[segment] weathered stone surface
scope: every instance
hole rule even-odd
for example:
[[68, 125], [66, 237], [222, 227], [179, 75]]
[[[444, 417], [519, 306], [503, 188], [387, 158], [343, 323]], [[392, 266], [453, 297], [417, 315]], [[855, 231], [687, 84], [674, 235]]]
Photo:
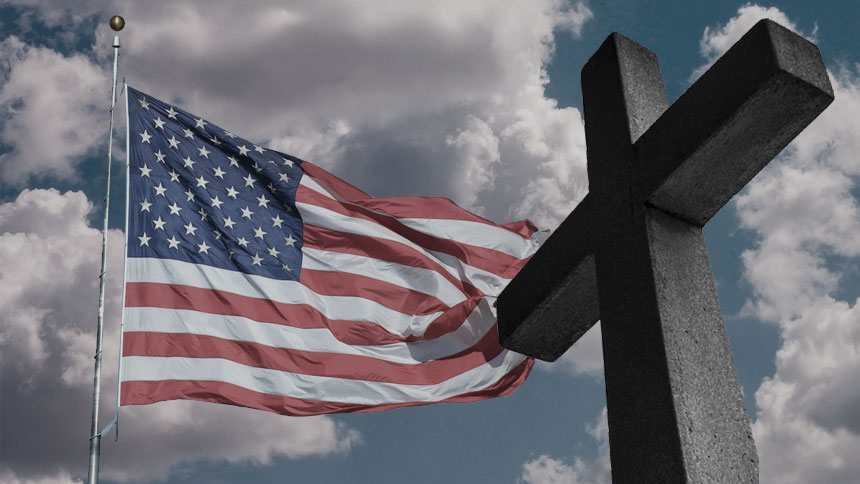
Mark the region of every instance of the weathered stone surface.
[[702, 226], [834, 99], [817, 47], [771, 21], [761, 20], [670, 108], [655, 54], [619, 34], [611, 34], [582, 70], [582, 78], [590, 192], [498, 298], [500, 340], [505, 347], [546, 360], [555, 360], [598, 320], [602, 320], [604, 361], [613, 480], [617, 483], [673, 483], [758, 482], [758, 462], [702, 233]]

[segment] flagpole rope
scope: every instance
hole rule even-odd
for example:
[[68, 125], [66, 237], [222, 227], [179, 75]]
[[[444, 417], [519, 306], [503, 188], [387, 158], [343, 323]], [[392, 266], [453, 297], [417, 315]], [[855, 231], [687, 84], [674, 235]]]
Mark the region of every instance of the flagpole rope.
[[128, 220], [130, 191], [130, 175], [129, 171], [130, 165], [130, 138], [128, 108], [128, 97], [126, 91], [126, 81], [124, 77], [120, 96], [126, 92], [126, 189], [125, 212], [125, 237], [123, 255], [123, 279], [122, 283], [121, 312], [119, 339], [119, 346], [117, 370], [117, 383], [116, 388], [115, 411], [114, 419], [102, 430], [101, 436], [106, 435], [112, 427], [115, 427], [115, 442], [118, 441], [120, 394], [121, 387], [122, 369], [123, 331], [125, 323], [125, 308], [126, 290], [127, 270], [128, 234]]

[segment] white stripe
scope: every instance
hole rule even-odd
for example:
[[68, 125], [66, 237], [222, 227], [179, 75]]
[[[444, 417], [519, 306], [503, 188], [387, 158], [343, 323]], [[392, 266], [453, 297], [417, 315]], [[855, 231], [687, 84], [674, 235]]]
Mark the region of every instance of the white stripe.
[[123, 381], [203, 380], [224, 382], [261, 393], [314, 400], [369, 405], [439, 401], [490, 386], [520, 364], [527, 357], [504, 349], [501, 354], [489, 362], [435, 385], [413, 385], [306, 375], [252, 367], [222, 359], [167, 357], [146, 357], [132, 356], [124, 357], [124, 368]]
[[438, 263], [456, 278], [467, 281], [477, 287], [487, 295], [497, 296], [510, 280], [500, 276], [472, 266], [451, 255], [426, 249], [403, 237], [391, 230], [375, 222], [347, 216], [328, 209], [304, 202], [297, 202], [296, 205], [301, 214], [303, 223], [341, 232], [368, 236], [400, 243], [410, 247], [417, 251], [429, 259]]
[[425, 328], [443, 312], [438, 312], [426, 315], [409, 315], [394, 310], [368, 299], [357, 297], [320, 295], [298, 282], [273, 279], [204, 265], [169, 259], [132, 257], [127, 260], [128, 274], [127, 282], [147, 282], [169, 284], [178, 284], [209, 289], [221, 290], [249, 297], [262, 298], [286, 304], [306, 304], [318, 310], [329, 319], [376, 323], [392, 333], [403, 337], [424, 335]]
[[526, 258], [535, 252], [538, 247], [534, 242], [508, 230], [500, 227], [473, 221], [449, 219], [409, 218], [397, 218], [400, 222], [420, 232], [440, 238], [444, 238], [475, 246], [498, 251], [519, 259]]
[[126, 308], [125, 332], [142, 331], [164, 333], [205, 335], [230, 340], [257, 343], [273, 347], [323, 353], [335, 353], [370, 357], [395, 363], [416, 364], [447, 357], [468, 349], [479, 341], [495, 326], [494, 310], [485, 298], [457, 330], [431, 340], [368, 346], [346, 344], [338, 340], [326, 329], [305, 329], [271, 323], [259, 322], [243, 317], [207, 314], [195, 311], [159, 308]]
[[[376, 213], [397, 220], [401, 223], [415, 230], [435, 237], [447, 239], [479, 247], [495, 250], [509, 255], [516, 258], [525, 258], [533, 254], [539, 246], [533, 241], [522, 237], [506, 229], [492, 225], [473, 221], [449, 219], [415, 218], [400, 218], [389, 215], [382, 212], [363, 207]], [[324, 196], [349, 205], [362, 206], [344, 200], [335, 193], [329, 190], [315, 179], [306, 174], [300, 179], [300, 184]]]
[[344, 272], [368, 277], [393, 284], [438, 298], [450, 307], [466, 299], [462, 291], [447, 279], [434, 270], [410, 266], [359, 255], [303, 247], [302, 269], [308, 269], [324, 271]]

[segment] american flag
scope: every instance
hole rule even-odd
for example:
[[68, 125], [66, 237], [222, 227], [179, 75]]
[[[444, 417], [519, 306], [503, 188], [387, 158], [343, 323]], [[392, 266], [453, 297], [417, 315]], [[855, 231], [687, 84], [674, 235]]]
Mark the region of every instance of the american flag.
[[494, 301], [537, 248], [534, 226], [528, 221], [499, 225], [465, 211], [447, 199], [423, 197], [374, 198], [311, 163], [250, 142], [207, 121], [131, 88], [127, 88], [129, 135], [127, 255], [121, 373], [121, 405], [138, 405], [179, 398], [236, 405], [292, 415], [371, 411], [427, 403], [472, 401], [510, 394], [526, 379], [534, 360], [499, 347]]

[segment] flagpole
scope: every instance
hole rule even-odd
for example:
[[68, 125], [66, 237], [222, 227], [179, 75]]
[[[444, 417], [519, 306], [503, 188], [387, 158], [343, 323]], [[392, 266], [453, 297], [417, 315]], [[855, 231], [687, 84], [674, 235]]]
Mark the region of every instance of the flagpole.
[[[99, 300], [94, 371], [93, 405], [90, 438], [88, 477], [88, 484], [97, 484], [98, 477], [101, 433], [98, 426], [99, 414], [100, 376], [102, 356], [103, 322], [104, 310], [106, 263], [107, 259], [108, 216], [109, 212], [112, 154], [113, 112], [116, 100], [116, 94], [118, 59], [120, 45], [119, 36], [115, 34], [113, 42], [114, 53], [113, 74], [108, 142], [107, 180], [102, 238], [102, 253], [101, 268], [99, 278]], [[119, 32], [124, 26], [124, 19], [119, 16], [114, 16], [109, 23], [114, 31]]]

